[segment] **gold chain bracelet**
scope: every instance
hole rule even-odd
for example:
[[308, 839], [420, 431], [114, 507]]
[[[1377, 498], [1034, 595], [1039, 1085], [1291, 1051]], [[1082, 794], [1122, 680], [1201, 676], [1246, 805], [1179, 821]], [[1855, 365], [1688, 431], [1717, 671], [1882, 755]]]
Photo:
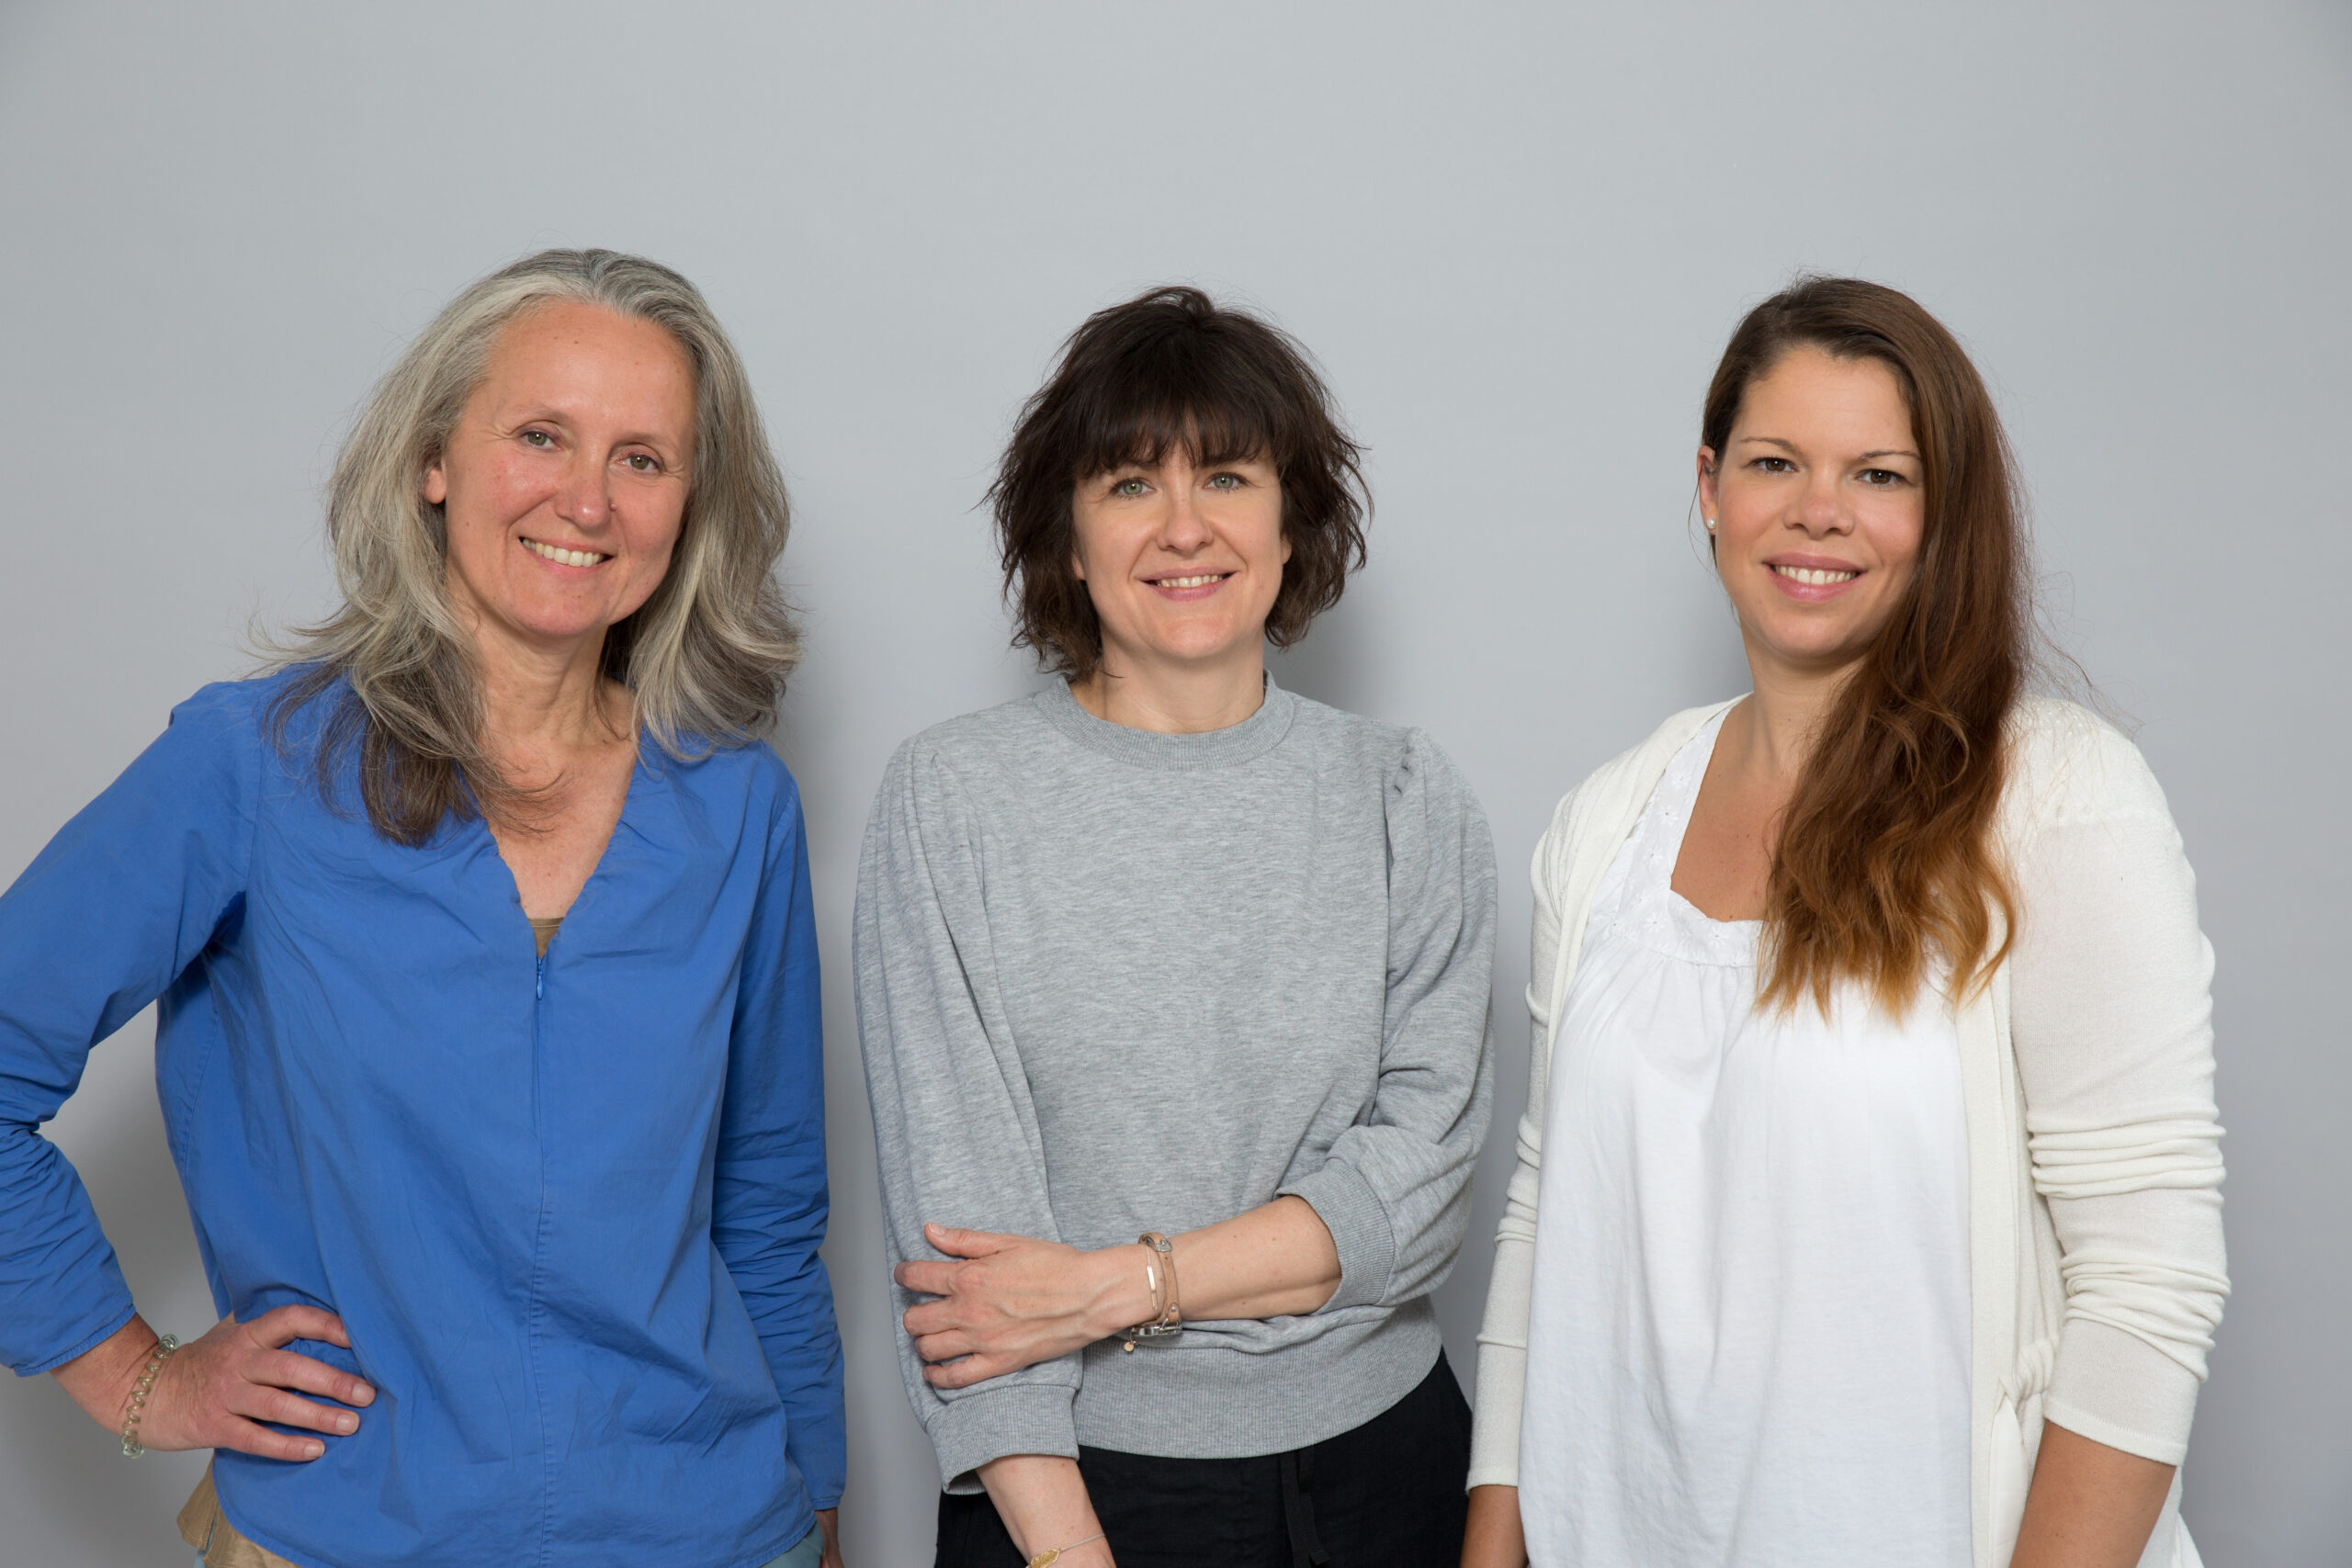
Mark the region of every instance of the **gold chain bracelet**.
[[127, 1418], [120, 1436], [121, 1452], [125, 1457], [137, 1458], [147, 1451], [139, 1439], [138, 1432], [153, 1386], [164, 1365], [181, 1346], [181, 1340], [169, 1333], [160, 1336], [151, 1351], [130, 1394]]
[[1049, 1549], [1037, 1554], [1029, 1560], [1026, 1568], [1049, 1568], [1059, 1561], [1064, 1554], [1084, 1545], [1104, 1539], [1104, 1532], [1099, 1533], [1062, 1547]]

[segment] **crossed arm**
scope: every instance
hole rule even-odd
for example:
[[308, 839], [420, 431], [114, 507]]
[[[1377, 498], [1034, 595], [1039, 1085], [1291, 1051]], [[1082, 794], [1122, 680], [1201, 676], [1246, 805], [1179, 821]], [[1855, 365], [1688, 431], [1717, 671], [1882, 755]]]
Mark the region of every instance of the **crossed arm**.
[[[1145, 1268], [1151, 1250], [1136, 1243], [1088, 1251], [1050, 1241], [928, 1224], [923, 1235], [947, 1259], [901, 1262], [893, 1274], [899, 1285], [929, 1297], [905, 1313], [904, 1324], [924, 1363], [923, 1379], [936, 1388], [960, 1388], [1071, 1352], [1154, 1316], [1154, 1302]], [[1173, 1237], [1173, 1260], [1182, 1310], [1188, 1320], [1234, 1320], [1310, 1314], [1329, 1299], [1342, 1279], [1340, 1259], [1329, 1232], [1306, 1201], [1287, 1195], [1232, 1219]], [[1060, 1560], [1073, 1568], [1094, 1568], [1114, 1561], [1097, 1517], [1075, 1461], [1057, 1455], [1008, 1455], [979, 1466], [979, 1478], [1019, 1548], [1026, 1556], [1086, 1541]]]

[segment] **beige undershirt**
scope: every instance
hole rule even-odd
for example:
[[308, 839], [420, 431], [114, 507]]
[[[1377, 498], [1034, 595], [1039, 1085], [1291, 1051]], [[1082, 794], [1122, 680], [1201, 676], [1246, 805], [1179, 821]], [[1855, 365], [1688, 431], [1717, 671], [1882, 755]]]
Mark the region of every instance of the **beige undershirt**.
[[247, 1540], [228, 1523], [220, 1509], [209, 1464], [200, 1482], [178, 1516], [177, 1522], [183, 1540], [200, 1553], [205, 1568], [296, 1568], [292, 1562]]
[[564, 918], [560, 915], [548, 918], [526, 917], [534, 931], [538, 954], [544, 957]]

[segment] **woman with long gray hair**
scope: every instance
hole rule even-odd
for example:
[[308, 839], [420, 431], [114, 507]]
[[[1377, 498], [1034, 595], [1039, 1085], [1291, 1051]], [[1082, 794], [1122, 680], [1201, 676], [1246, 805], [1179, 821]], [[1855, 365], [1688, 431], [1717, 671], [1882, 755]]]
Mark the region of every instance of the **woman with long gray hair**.
[[[820, 1245], [827, 1217], [817, 959], [797, 787], [761, 740], [797, 644], [770, 574], [786, 538], [786, 495], [741, 364], [700, 294], [670, 269], [608, 251], [547, 251], [479, 281], [442, 311], [375, 389], [334, 470], [328, 513], [344, 605], [281, 649], [269, 673], [200, 690], [119, 780], [64, 828], [0, 901], [0, 1345], [18, 1373], [49, 1371], [124, 1450], [211, 1448], [216, 1460], [180, 1523], [210, 1568], [391, 1565], [839, 1563], [831, 1523], [845, 1469], [839, 1341]], [[92, 1046], [158, 999], [157, 1072], [165, 1122], [221, 1321], [183, 1346], [140, 1317], [75, 1172], [37, 1132], [74, 1089]]]

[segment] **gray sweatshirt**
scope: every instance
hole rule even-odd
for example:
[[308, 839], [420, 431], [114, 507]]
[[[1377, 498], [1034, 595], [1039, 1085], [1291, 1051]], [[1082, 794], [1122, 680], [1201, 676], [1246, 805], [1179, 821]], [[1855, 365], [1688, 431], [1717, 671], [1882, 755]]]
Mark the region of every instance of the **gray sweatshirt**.
[[1116, 726], [1089, 716], [1062, 686], [936, 727], [903, 744], [888, 766], [864, 842], [854, 941], [856, 996], [892, 1260], [938, 1257], [921, 1236], [924, 1222], [1055, 1239], [1089, 1249], [1203, 1227], [1293, 1193], [1310, 1203], [1334, 1236], [1344, 1277], [1329, 1303], [1308, 1315], [1198, 1324], [1124, 1354], [1115, 1339], [956, 1392], [933, 1389], [901, 1325], [901, 1372], [951, 1490], [974, 1490], [976, 1466], [1013, 1452], [1074, 1456], [1078, 1444], [1164, 1457], [1238, 1457], [1295, 1449], [1352, 1428], [1388, 1408], [1429, 1373], [1441, 1346], [1430, 1296], [1448, 1272], [1467, 1228], [1470, 1179], [1490, 1111], [1489, 998], [1496, 896], [1492, 846], [1482, 811], [1451, 762], [1426, 736], [1297, 698], [1270, 682], [1259, 713], [1222, 732], [1170, 736]]

